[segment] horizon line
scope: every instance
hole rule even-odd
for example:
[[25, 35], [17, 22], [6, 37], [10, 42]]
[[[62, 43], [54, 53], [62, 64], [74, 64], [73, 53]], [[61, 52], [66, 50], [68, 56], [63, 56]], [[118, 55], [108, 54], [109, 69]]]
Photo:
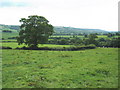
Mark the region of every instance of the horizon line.
[[[107, 30], [95, 28], [83, 28], [71, 26], [58, 26], [54, 25], [56, 26], [52, 25], [55, 27], [69, 27], [73, 28], [86, 29], [96, 29], [105, 31], [110, 32], [118, 32], [120, 30], [114, 30], [116, 31], [111, 30]], [[17, 25], [13, 24], [0, 24], [1, 25], [6, 25], [17, 26], [21, 26], [17, 24], [15, 24]]]

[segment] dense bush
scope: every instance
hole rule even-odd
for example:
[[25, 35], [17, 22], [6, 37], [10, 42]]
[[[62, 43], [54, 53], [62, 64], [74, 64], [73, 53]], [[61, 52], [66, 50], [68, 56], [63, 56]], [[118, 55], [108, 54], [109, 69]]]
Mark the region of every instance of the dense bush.
[[114, 38], [110, 39], [106, 39], [102, 40], [104, 39], [100, 40], [101, 39], [98, 40], [99, 44], [96, 46], [104, 47], [102, 46], [107, 47], [120, 47], [120, 38]]
[[55, 48], [51, 47], [53, 48], [48, 47], [34, 48], [26, 47], [18, 48], [18, 47], [14, 49], [16, 49], [29, 50], [47, 50], [60, 51], [73, 51], [87, 49], [92, 49], [96, 48], [96, 46], [92, 44], [90, 45], [85, 46], [81, 46], [67, 47], [57, 47]]
[[8, 30], [3, 30], [2, 32], [12, 33], [12, 31]]
[[0, 49], [13, 49], [11, 47], [7, 47], [4, 46], [0, 47]]
[[10, 37], [7, 39], [16, 39], [16, 37]]

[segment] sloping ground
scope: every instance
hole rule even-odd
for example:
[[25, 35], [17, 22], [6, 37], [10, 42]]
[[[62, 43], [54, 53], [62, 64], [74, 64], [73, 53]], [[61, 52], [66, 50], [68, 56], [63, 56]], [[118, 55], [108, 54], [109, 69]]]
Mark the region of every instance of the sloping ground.
[[[70, 33], [68, 34], [74, 33], [78, 34], [79, 33], [107, 33], [109, 32], [104, 30], [98, 29], [89, 29], [79, 28], [69, 27], [55, 26], [54, 27], [54, 31], [57, 33]], [[19, 31], [20, 29], [19, 25], [8, 25], [0, 24], [0, 30], [8, 30], [15, 31], [13, 30]]]
[[0, 30], [19, 30], [20, 29], [18, 25], [8, 25], [0, 24]]
[[104, 30], [98, 29], [91, 29], [79, 28], [69, 27], [55, 26], [54, 29], [56, 33], [71, 33], [69, 34], [74, 33], [75, 34], [84, 33], [88, 34], [91, 33], [107, 33], [109, 32]]

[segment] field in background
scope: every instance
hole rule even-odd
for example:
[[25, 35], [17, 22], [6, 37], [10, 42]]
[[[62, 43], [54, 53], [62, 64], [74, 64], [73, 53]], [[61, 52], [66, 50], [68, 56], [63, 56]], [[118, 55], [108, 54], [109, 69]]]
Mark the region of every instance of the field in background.
[[[0, 45], [7, 47], [17, 48], [18, 47], [22, 47], [26, 46], [27, 48], [27, 45], [23, 44], [22, 45], [18, 45], [18, 43], [16, 42], [4, 42], [1, 44]], [[74, 45], [61, 45], [49, 44], [40, 44], [37, 46], [42, 47], [55, 47], [53, 48], [62, 47], [72, 47]]]
[[[11, 40], [7, 38], [14, 37], [15, 37], [19, 35], [18, 32], [16, 33], [2, 33], [2, 36], [4, 39]], [[74, 36], [72, 35], [53, 35], [50, 37], [58, 37], [71, 38]], [[97, 35], [99, 40], [99, 38], [105, 38], [107, 39], [110, 38], [105, 35]], [[75, 35], [80, 38], [84, 38], [84, 36], [82, 35]], [[117, 36], [112, 36], [115, 37], [119, 37]], [[15, 39], [14, 38], [14, 40], [15, 40]]]
[[25, 50], [3, 50], [3, 58], [2, 62], [3, 72], [3, 88], [117, 88], [118, 86], [118, 48], [98, 48], [96, 49], [89, 50], [73, 51], [45, 51]]

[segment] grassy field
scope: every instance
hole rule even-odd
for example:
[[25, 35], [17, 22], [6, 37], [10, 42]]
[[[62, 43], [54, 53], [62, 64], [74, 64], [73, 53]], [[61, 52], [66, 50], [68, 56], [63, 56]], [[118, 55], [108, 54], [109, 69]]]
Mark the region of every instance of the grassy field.
[[[18, 45], [18, 43], [16, 42], [2, 42], [4, 43], [0, 44], [2, 46], [15, 48], [17, 47], [21, 47], [26, 46], [27, 48], [27, 45], [23, 44], [22, 45]], [[61, 45], [49, 44], [40, 44], [37, 46], [42, 47], [52, 47], [50, 48], [54, 47], [52, 48], [63, 47], [71, 47], [75, 45]]]
[[19, 35], [19, 33], [14, 33], [16, 32], [12, 33], [2, 33], [2, 38], [7, 39], [11, 37], [15, 37]]
[[2, 50], [3, 56], [2, 63], [3, 73], [3, 88], [117, 88], [118, 86], [118, 48], [97, 48], [95, 49], [88, 50], [74, 51], [50, 51], [20, 50]]

